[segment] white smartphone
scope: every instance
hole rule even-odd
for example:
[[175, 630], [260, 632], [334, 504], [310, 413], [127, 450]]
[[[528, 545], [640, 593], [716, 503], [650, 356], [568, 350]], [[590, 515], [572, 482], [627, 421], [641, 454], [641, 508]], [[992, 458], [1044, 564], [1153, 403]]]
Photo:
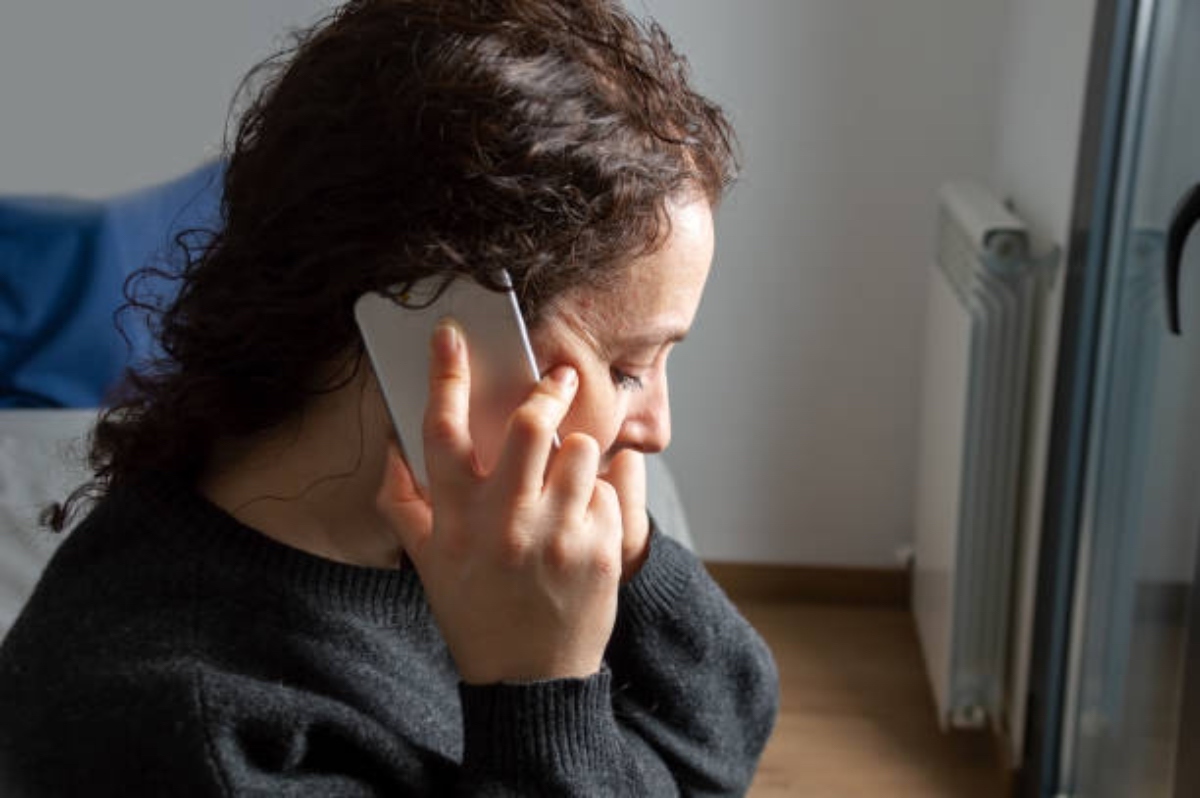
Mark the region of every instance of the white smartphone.
[[399, 301], [382, 293], [369, 292], [358, 298], [353, 311], [372, 366], [381, 389], [405, 459], [421, 490], [429, 488], [423, 442], [423, 421], [429, 394], [430, 342], [437, 323], [446, 316], [454, 319], [465, 334], [471, 367], [471, 431], [477, 454], [489, 469], [500, 444], [496, 428], [539, 381], [540, 373], [508, 273], [500, 272], [497, 280], [508, 289], [499, 293], [465, 277], [455, 278], [438, 297], [437, 293], [445, 278], [429, 279], [413, 286]]

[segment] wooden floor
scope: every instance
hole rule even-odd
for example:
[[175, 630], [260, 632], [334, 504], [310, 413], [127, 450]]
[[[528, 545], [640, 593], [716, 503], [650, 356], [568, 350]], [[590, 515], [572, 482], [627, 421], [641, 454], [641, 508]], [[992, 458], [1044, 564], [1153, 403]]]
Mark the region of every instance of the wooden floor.
[[911, 615], [903, 609], [814, 605], [776, 601], [738, 601], [743, 613], [767, 640], [775, 655], [781, 677], [781, 713], [750, 793], [751, 797], [798, 796], [817, 798], [895, 797], [900, 798], [1002, 798], [1004, 781], [993, 742], [987, 734], [946, 736], [938, 730]]

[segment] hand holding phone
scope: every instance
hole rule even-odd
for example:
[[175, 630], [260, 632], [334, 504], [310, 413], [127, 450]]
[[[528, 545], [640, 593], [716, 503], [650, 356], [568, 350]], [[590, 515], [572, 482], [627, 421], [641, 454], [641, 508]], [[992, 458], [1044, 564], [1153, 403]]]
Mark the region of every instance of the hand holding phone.
[[469, 421], [474, 372], [469, 363], [469, 343], [456, 324], [441, 324], [434, 332], [424, 447], [431, 489], [425, 498], [415, 492], [409, 469], [392, 446], [377, 502], [419, 574], [435, 618], [463, 680], [470, 684], [586, 677], [598, 671], [614, 625], [622, 561], [622, 508], [614, 487], [597, 476], [601, 453], [596, 440], [579, 432], [566, 436], [556, 452], [552, 441], [576, 394], [579, 375], [562, 365], [540, 380], [511, 414], [495, 469], [482, 474], [477, 470]]
[[430, 340], [439, 321], [451, 317], [466, 336], [470, 357], [472, 384], [471, 431], [481, 463], [489, 469], [494, 465], [507, 415], [537, 385], [540, 375], [508, 273], [501, 271], [497, 280], [508, 289], [499, 293], [463, 276], [448, 283], [441, 279], [425, 280], [397, 297], [373, 292], [362, 295], [354, 307], [355, 317], [402, 449], [402, 454], [422, 490], [428, 487], [422, 430], [423, 420], [429, 399]]

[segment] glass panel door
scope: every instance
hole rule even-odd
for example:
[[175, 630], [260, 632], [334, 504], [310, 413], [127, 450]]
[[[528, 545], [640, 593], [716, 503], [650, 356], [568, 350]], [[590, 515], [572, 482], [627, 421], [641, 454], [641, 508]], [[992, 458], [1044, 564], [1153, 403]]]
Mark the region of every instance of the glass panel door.
[[1184, 258], [1180, 296], [1183, 336], [1167, 332], [1164, 268], [1167, 228], [1180, 198], [1200, 177], [1200, 0], [1141, 0], [1133, 46], [1113, 220], [1106, 268], [1100, 351], [1093, 401], [1085, 499], [1081, 523], [1067, 695], [1060, 755], [1060, 791], [1077, 796], [1176, 796], [1185, 674], [1186, 633], [1200, 526], [1200, 241], [1193, 241]]

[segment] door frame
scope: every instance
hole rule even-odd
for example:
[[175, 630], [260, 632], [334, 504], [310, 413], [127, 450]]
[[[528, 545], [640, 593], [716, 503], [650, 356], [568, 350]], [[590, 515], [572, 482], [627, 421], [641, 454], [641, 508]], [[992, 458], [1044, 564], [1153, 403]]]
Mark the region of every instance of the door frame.
[[1013, 791], [1021, 798], [1050, 798], [1058, 794], [1061, 759], [1061, 734], [1067, 689], [1072, 604], [1075, 588], [1082, 504], [1084, 499], [1093, 388], [1096, 376], [1105, 278], [1105, 262], [1109, 246], [1129, 72], [1138, 0], [1096, 0], [1064, 280], [1059, 359], [1053, 404], [1037, 580], [1023, 765]]

